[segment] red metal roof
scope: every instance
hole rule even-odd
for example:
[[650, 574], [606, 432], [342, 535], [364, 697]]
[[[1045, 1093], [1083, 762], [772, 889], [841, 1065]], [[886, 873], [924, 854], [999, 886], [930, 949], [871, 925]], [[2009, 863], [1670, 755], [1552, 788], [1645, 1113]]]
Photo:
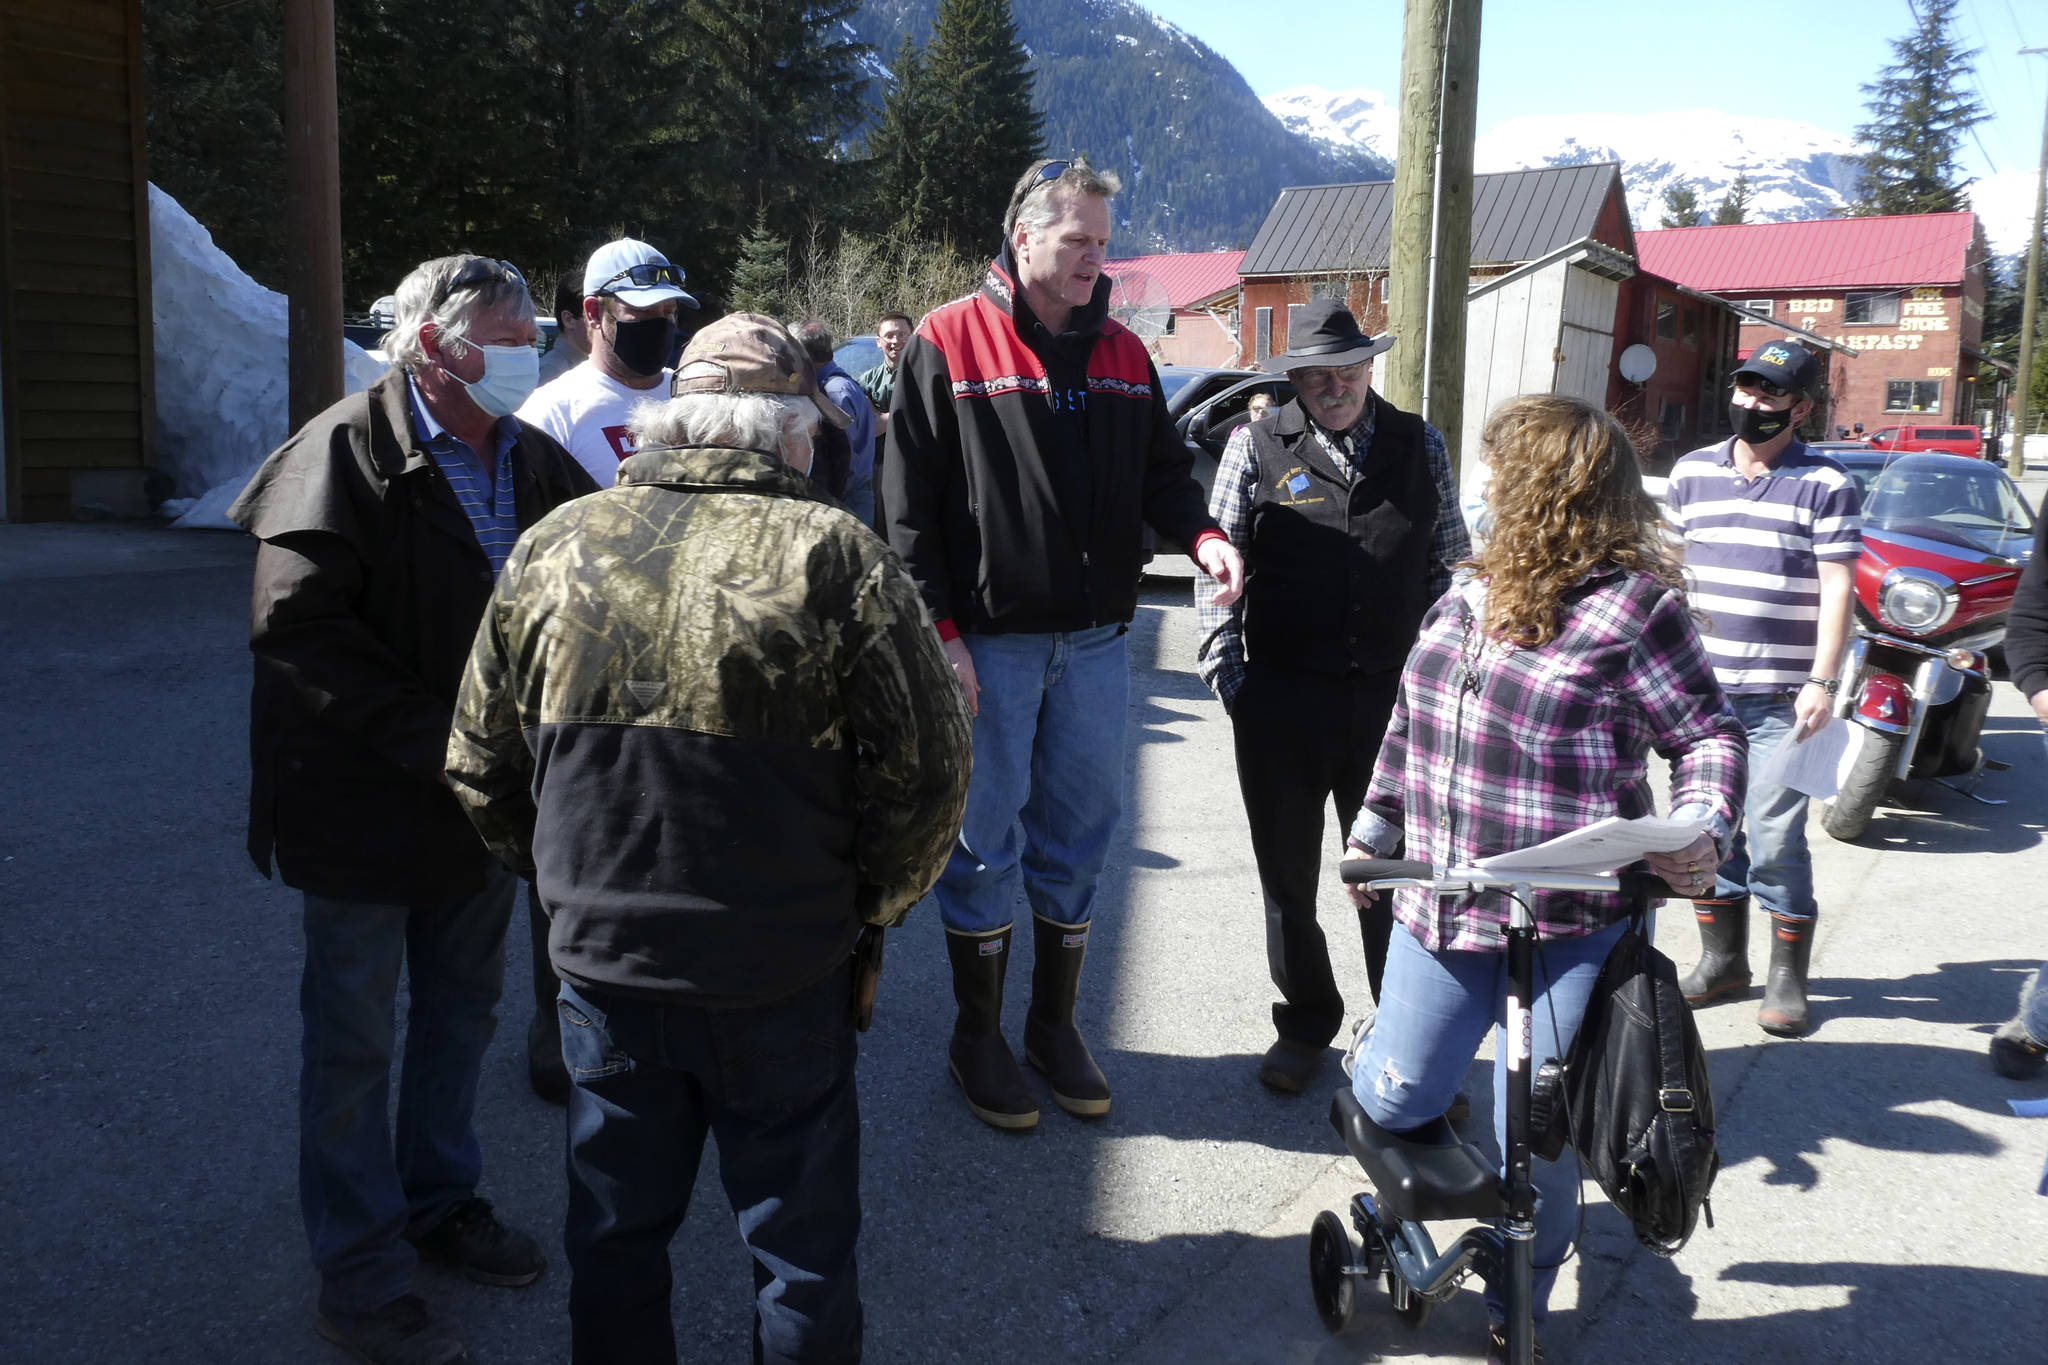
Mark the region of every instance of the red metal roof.
[[1639, 263], [1645, 269], [1702, 291], [1724, 294], [1761, 290], [1915, 286], [1962, 282], [1977, 222], [1972, 212], [1961, 213], [1828, 219], [1802, 222], [1717, 226], [1641, 231], [1636, 236]]
[[1143, 273], [1152, 276], [1166, 290], [1171, 307], [1182, 308], [1236, 286], [1239, 281], [1238, 271], [1245, 254], [1242, 250], [1216, 252], [1161, 254], [1112, 259], [1105, 263], [1104, 272], [1114, 277]]

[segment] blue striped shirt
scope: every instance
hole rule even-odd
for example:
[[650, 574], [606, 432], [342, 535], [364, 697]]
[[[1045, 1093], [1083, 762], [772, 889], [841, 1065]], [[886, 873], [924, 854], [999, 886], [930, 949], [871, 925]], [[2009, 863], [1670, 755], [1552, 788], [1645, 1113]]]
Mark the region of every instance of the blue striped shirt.
[[1855, 484], [1839, 464], [1795, 441], [1763, 472], [1747, 480], [1736, 471], [1733, 439], [1686, 455], [1672, 467], [1666, 502], [1684, 537], [1691, 606], [1706, 617], [1701, 634], [1718, 681], [1728, 693], [1772, 693], [1795, 689], [1812, 674], [1818, 634], [1821, 560], [1853, 564], [1860, 551], [1860, 501]]
[[515, 417], [499, 418], [493, 428], [495, 451], [492, 469], [487, 470], [476, 452], [440, 425], [423, 404], [416, 384], [407, 376], [415, 427], [423, 445], [448, 481], [496, 575], [500, 573], [520, 533], [513, 487], [511, 453], [519, 429]]

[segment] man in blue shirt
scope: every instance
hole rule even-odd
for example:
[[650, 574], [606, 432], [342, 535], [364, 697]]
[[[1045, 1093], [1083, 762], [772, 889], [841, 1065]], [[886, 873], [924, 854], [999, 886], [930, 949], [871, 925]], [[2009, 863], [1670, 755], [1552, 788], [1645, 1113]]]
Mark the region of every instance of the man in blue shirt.
[[822, 321], [811, 319], [796, 324], [789, 329], [816, 367], [825, 394], [853, 417], [845, 433], [851, 449], [845, 487], [839, 499], [864, 525], [875, 526], [875, 495], [873, 483], [876, 447], [877, 413], [860, 383], [833, 359], [834, 336]]

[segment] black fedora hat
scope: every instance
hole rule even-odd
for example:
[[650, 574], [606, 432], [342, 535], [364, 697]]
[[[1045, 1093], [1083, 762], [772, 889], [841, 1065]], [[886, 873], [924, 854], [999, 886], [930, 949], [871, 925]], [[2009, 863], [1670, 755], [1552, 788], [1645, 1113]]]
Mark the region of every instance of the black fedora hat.
[[1283, 373], [1293, 369], [1349, 366], [1369, 359], [1389, 349], [1396, 339], [1391, 333], [1369, 338], [1363, 333], [1351, 311], [1339, 300], [1317, 299], [1292, 310], [1288, 325], [1289, 351], [1266, 358], [1259, 367], [1270, 373]]

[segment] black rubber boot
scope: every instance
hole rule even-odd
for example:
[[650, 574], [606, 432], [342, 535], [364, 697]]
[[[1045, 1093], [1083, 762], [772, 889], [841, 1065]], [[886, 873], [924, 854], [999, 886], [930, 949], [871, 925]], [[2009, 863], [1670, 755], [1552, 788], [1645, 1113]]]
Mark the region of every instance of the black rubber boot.
[[1066, 925], [1034, 915], [1033, 994], [1025, 1025], [1025, 1059], [1048, 1078], [1055, 1102], [1066, 1111], [1080, 1117], [1099, 1117], [1110, 1112], [1111, 1096], [1108, 1085], [1073, 1020], [1089, 929], [1088, 924]]
[[1697, 1008], [1724, 998], [1746, 998], [1753, 980], [1748, 958], [1750, 897], [1744, 896], [1723, 900], [1694, 900], [1693, 906], [1701, 937], [1701, 959], [1681, 981], [1681, 991], [1688, 1005]]
[[554, 1104], [566, 1104], [571, 1083], [561, 1053], [557, 1004], [559, 981], [552, 968], [548, 953], [549, 921], [541, 907], [536, 889], [529, 881], [526, 891], [532, 946], [534, 1013], [527, 1032], [527, 1070], [530, 1087], [541, 1099]]
[[999, 930], [981, 934], [945, 931], [958, 1014], [948, 1050], [950, 1074], [960, 1086], [970, 1111], [989, 1125], [1010, 1131], [1034, 1128], [1040, 1115], [1016, 1060], [1001, 1034], [1003, 986], [1012, 933], [1010, 925]]
[[1806, 995], [1814, 921], [1791, 919], [1772, 914], [1772, 950], [1764, 1000], [1758, 1015], [1759, 1026], [1770, 1034], [1787, 1037], [1803, 1035], [1808, 1029], [1808, 1007]]
[[2036, 968], [2021, 986], [2019, 1012], [1996, 1031], [1989, 1043], [1989, 1055], [1992, 1066], [2000, 1075], [2013, 1079], [2033, 1079], [2041, 1075], [2048, 1062], [2048, 1047], [2032, 1037], [2026, 1025], [2034, 995], [2042, 989], [2041, 970]]

